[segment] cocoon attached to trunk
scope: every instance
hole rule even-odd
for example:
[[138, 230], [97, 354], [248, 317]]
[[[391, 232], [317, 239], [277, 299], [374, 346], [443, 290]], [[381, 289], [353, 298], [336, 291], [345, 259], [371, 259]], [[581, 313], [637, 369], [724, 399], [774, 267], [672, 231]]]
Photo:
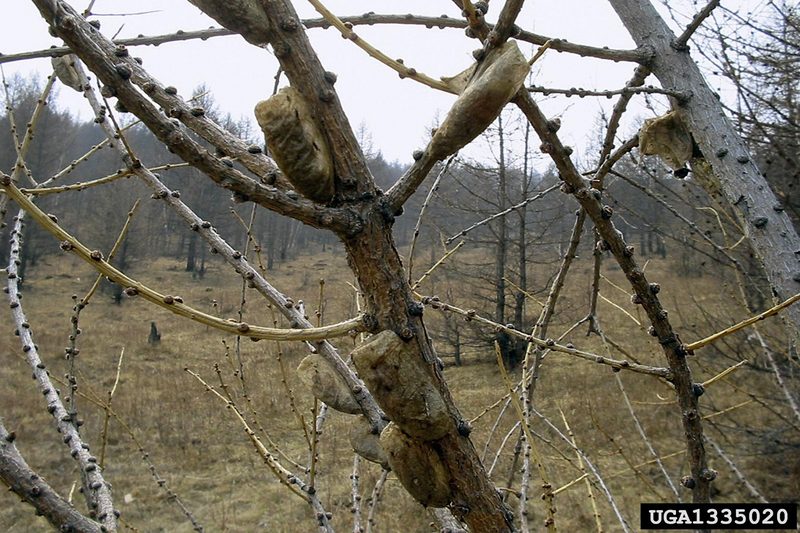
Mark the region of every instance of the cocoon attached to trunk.
[[432, 155], [437, 159], [443, 159], [466, 145], [487, 128], [497, 117], [503, 108], [513, 97], [522, 85], [530, 67], [526, 59], [514, 41], [509, 41], [492, 50], [483, 61], [472, 66], [455, 77], [443, 80], [453, 89], [461, 94], [434, 135], [431, 144]]
[[333, 162], [327, 142], [318, 127], [304, 100], [294, 88], [286, 87], [270, 98], [258, 103], [255, 108], [256, 118], [265, 136], [266, 142], [272, 156], [284, 175], [300, 193], [308, 198], [321, 203], [328, 203], [334, 194], [334, 175]]
[[389, 464], [408, 493], [423, 505], [433, 507], [444, 507], [448, 505], [451, 499], [451, 492], [449, 486], [449, 475], [439, 456], [431, 445], [423, 441], [415, 440], [401, 431], [394, 423], [390, 423], [381, 433], [380, 442], [388, 457]]
[[639, 151], [645, 155], [658, 155], [671, 169], [675, 170], [683, 168], [685, 164], [693, 156], [693, 139], [691, 133], [676, 112], [672, 111], [664, 115], [645, 120], [639, 134]]
[[298, 376], [303, 384], [309, 389], [315, 397], [337, 411], [350, 414], [356, 414], [361, 413], [361, 409], [345, 384], [339, 376], [323, 358], [318, 355], [311, 354], [302, 360], [297, 369]]
[[349, 440], [352, 447], [355, 452], [362, 457], [367, 460], [381, 465], [385, 468], [389, 468], [389, 464], [387, 455], [380, 444], [380, 438], [378, 434], [373, 433], [369, 422], [364, 416], [360, 416], [353, 419], [350, 425], [349, 434]]
[[426, 440], [436, 440], [448, 433], [454, 425], [448, 413], [442, 396], [432, 383], [431, 377], [417, 353], [410, 344], [405, 342], [394, 331], [386, 330], [371, 337], [352, 352], [352, 358], [359, 375], [367, 385], [377, 402], [391, 419], [407, 433], [416, 438]]

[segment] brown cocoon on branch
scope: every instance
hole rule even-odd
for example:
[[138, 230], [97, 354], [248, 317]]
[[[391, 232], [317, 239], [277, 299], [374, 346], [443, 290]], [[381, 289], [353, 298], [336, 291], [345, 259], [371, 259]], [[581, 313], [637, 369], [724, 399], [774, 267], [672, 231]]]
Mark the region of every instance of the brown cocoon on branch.
[[404, 433], [393, 423], [389, 423], [380, 435], [380, 443], [388, 457], [389, 464], [401, 483], [412, 497], [425, 506], [436, 507], [444, 507], [448, 505], [451, 499], [448, 473], [435, 449], [430, 444], [416, 440]]
[[373, 336], [352, 352], [352, 358], [359, 375], [367, 385], [377, 402], [391, 419], [408, 434], [423, 440], [436, 440], [448, 433], [454, 426], [442, 397], [438, 390], [433, 386], [431, 377], [419, 355], [410, 343], [406, 343], [393, 331], [385, 330]]
[[79, 59], [73, 54], [69, 54], [61, 56], [54, 57], [50, 60], [56, 76], [64, 85], [69, 87], [78, 92], [83, 92], [83, 88], [80, 76], [74, 65]]
[[381, 465], [385, 468], [389, 468], [389, 464], [387, 455], [380, 444], [380, 438], [378, 434], [373, 433], [371, 425], [365, 416], [360, 416], [353, 419], [350, 425], [349, 436], [349, 440], [352, 447], [357, 454], [367, 460]]
[[302, 360], [297, 369], [298, 376], [304, 385], [309, 388], [314, 396], [332, 408], [343, 413], [354, 414], [361, 414], [361, 408], [355, 400], [346, 385], [326, 361], [319, 355], [311, 354]]
[[690, 132], [675, 110], [664, 115], [645, 120], [639, 134], [639, 151], [645, 155], [657, 155], [673, 170], [683, 169], [685, 164], [692, 157], [694, 142]]
[[328, 203], [334, 194], [334, 171], [332, 159], [328, 145], [305, 102], [297, 91], [291, 87], [286, 87], [270, 98], [258, 103], [255, 108], [256, 118], [265, 136], [271, 155], [284, 175], [301, 194], [312, 200], [322, 203]]
[[434, 135], [431, 144], [432, 155], [437, 159], [443, 159], [465, 146], [488, 127], [496, 118], [522, 85], [530, 67], [526, 59], [512, 40], [490, 51], [483, 61], [475, 64], [465, 71], [452, 78], [442, 80], [460, 94], [447, 116]]

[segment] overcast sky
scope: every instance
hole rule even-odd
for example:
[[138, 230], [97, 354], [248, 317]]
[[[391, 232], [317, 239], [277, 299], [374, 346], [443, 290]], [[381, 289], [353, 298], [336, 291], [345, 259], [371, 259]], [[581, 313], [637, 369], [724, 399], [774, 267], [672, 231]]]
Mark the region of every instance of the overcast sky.
[[[335, 29], [308, 31], [326, 69], [338, 73], [337, 91], [355, 129], [363, 124], [387, 159], [408, 162], [412, 151], [423, 146], [428, 131], [435, 122], [445, 116], [455, 97], [423, 86], [411, 80], [401, 80], [395, 72], [369, 58], [351, 42], [342, 39]], [[209, 86], [222, 111], [252, 119], [254, 103], [270, 95], [278, 63], [269, 51], [251, 46], [235, 35], [207, 40], [165, 44], [158, 47], [137, 47], [133, 54], [143, 58], [145, 67], [165, 84], [176, 86], [184, 97], [190, 96], [193, 89], [203, 83]], [[528, 0], [518, 22], [524, 29], [585, 44], [618, 48], [634, 48], [632, 41], [607, 2], [596, 0]], [[477, 41], [465, 37], [462, 30], [417, 28], [406, 26], [356, 27], [358, 34], [392, 57], [405, 59], [405, 64], [436, 78], [454, 74], [469, 66]], [[107, 36], [117, 33], [120, 38], [206, 28], [217, 24], [184, 0], [97, 0], [93, 8]], [[549, 51], [537, 66], [534, 84], [565, 88], [578, 87], [593, 89], [621, 88], [632, 73], [635, 65], [594, 60]], [[0, 51], [4, 54], [44, 48], [61, 43], [48, 34], [46, 26], [31, 2], [24, 0], [5, 0], [0, 12]], [[554, 98], [542, 103], [547, 115], [563, 114], [565, 142], [581, 148], [597, 136], [595, 124], [602, 108], [609, 109], [614, 100], [591, 98]], [[339, 16], [360, 14], [366, 12], [461, 16], [452, 2], [427, 0], [382, 1], [378, 0], [328, 0], [325, 4]], [[5, 75], [38, 73], [44, 77], [50, 72], [50, 59], [4, 64]], [[61, 87], [58, 103], [80, 116], [88, 116], [86, 103], [70, 89]], [[294, 2], [302, 18], [319, 17], [307, 1]], [[494, 21], [501, 2], [495, 0], [486, 19]], [[84, 9], [89, 1], [71, 2], [76, 9]], [[523, 52], [530, 57], [534, 49], [523, 43]], [[125, 16], [110, 15], [151, 11], [145, 14]]]

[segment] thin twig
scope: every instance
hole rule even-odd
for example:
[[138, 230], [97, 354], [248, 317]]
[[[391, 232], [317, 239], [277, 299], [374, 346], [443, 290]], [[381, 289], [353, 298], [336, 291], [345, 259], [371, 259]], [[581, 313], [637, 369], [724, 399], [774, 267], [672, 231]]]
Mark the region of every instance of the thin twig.
[[[97, 186], [114, 182], [122, 178], [130, 177], [136, 173], [130, 169], [120, 169], [116, 173], [92, 180], [56, 187], [21, 188], [22, 192], [35, 196], [43, 196], [72, 191], [82, 191]], [[155, 172], [177, 168], [189, 167], [188, 163], [172, 163], [149, 168], [150, 172]]]
[[618, 373], [615, 377], [619, 389], [623, 397], [625, 404], [638, 432], [646, 446], [649, 452], [653, 457], [669, 487], [678, 502], [682, 501], [680, 494], [664, 466], [660, 456], [655, 449], [651, 440], [645, 431], [632, 405], [622, 382], [621, 378]]
[[583, 98], [589, 96], [610, 98], [617, 95], [656, 94], [661, 94], [671, 96], [679, 100], [685, 100], [690, 96], [681, 92], [652, 86], [638, 87], [631, 87], [627, 86], [620, 89], [600, 90], [596, 90], [581, 88], [571, 88], [567, 89], [555, 88], [534, 85], [527, 88], [528, 92], [542, 94], [546, 96], [555, 94], [562, 95], [569, 97], [576, 97]]
[[715, 382], [722, 379], [726, 378], [730, 374], [737, 370], [750, 361], [744, 360], [728, 368], [702, 383], [702, 387], [706, 388]]
[[746, 488], [751, 495], [762, 503], [768, 503], [768, 501], [761, 493], [744, 475], [735, 463], [711, 437], [706, 436], [706, 440], [714, 449], [717, 453], [725, 462], [737, 478]]
[[[584, 473], [581, 477], [585, 482], [588, 497], [592, 507], [592, 512], [597, 532], [602, 533], [603, 529], [601, 519], [593, 489], [584, 465], [583, 459], [580, 453], [576, 453], [578, 463], [580, 470]], [[558, 409], [567, 432], [567, 435], [570, 439], [572, 445], [577, 449], [577, 445], [574, 434], [570, 426], [562, 409]]]
[[719, 6], [721, 0], [711, 0], [699, 13], [698, 12], [682, 34], [676, 38], [673, 44], [673, 47], [678, 50], [685, 49], [691, 37], [707, 17], [709, 17], [714, 9]]
[[621, 512], [614, 498], [599, 471], [583, 450], [573, 444], [571, 440], [554, 424], [546, 417], [534, 408], [531, 408], [532, 413], [542, 420], [555, 434], [571, 448], [581, 455], [586, 465], [592, 473], [602, 491], [615, 514], [624, 532], [629, 533], [631, 529]]
[[438, 260], [415, 282], [411, 285], [411, 289], [414, 290], [420, 286], [434, 271], [446, 261], [462, 247], [465, 243], [465, 241], [460, 241], [456, 246], [449, 250]]
[[436, 191], [442, 178], [448, 171], [457, 154], [452, 154], [447, 160], [433, 182], [420, 209], [419, 215], [416, 222], [406, 262], [407, 263], [408, 281], [411, 285], [412, 277], [414, 253], [422, 222], [423, 217], [433, 195]]
[[383, 490], [389, 474], [389, 470], [384, 469], [375, 484], [371, 493], [371, 495], [368, 501], [368, 515], [366, 533], [371, 533], [376, 522], [375, 516], [377, 512], [378, 506], [383, 494]]
[[354, 330], [358, 331], [364, 328], [362, 317], [357, 317], [340, 323], [318, 328], [294, 329], [274, 328], [252, 325], [242, 322], [223, 320], [191, 307], [183, 303], [180, 297], [162, 294], [131, 278], [108, 263], [99, 251], [91, 250], [71, 235], [36, 206], [12, 183], [9, 177], [4, 175], [0, 185], [13, 200], [24, 209], [46, 230], [62, 242], [62, 248], [75, 254], [108, 278], [126, 288], [126, 293], [130, 295], [138, 295], [150, 302], [174, 313], [202, 324], [236, 335], [245, 335], [254, 339], [309, 341], [316, 341], [348, 335]]
[[738, 323], [703, 339], [687, 344], [686, 349], [692, 351], [703, 347], [713, 343], [720, 339], [736, 332], [764, 319], [777, 314], [784, 309], [799, 301], [800, 301], [800, 292], [784, 301], [761, 313]]
[[511, 336], [522, 339], [534, 345], [554, 351], [564, 353], [589, 361], [610, 366], [615, 369], [628, 370], [633, 372], [651, 375], [670, 380], [671, 374], [670, 369], [649, 366], [635, 363], [625, 360], [616, 360], [588, 352], [582, 351], [568, 345], [562, 345], [550, 339], [541, 339], [482, 317], [473, 310], [464, 310], [453, 305], [440, 302], [435, 298], [425, 296], [415, 293], [418, 297], [422, 298], [422, 303], [443, 312], [452, 312], [464, 316], [469, 321], [474, 321], [490, 327], [496, 331], [503, 331]]
[[449, 244], [457, 239], [465, 236], [470, 232], [498, 218], [504, 217], [504, 216], [525, 206], [534, 201], [542, 198], [554, 190], [559, 189], [560, 184], [556, 184], [528, 198], [523, 201], [508, 208], [500, 212], [494, 214], [474, 224], [445, 240], [445, 244]]
[[364, 529], [361, 523], [362, 517], [362, 512], [360, 489], [360, 463], [361, 457], [356, 453], [354, 453], [353, 468], [350, 476], [351, 482], [351, 511], [353, 515], [353, 533], [363, 533]]
[[[118, 359], [114, 383], [108, 393], [105, 405], [104, 406], [104, 415], [103, 428], [101, 434], [101, 449], [98, 463], [101, 468], [103, 468], [105, 464], [105, 454], [107, 449], [109, 424], [111, 417], [111, 404], [120, 379], [124, 354], [124, 346], [121, 351]], [[71, 403], [74, 409], [74, 402]]]
[[436, 80], [428, 76], [423, 73], [419, 73], [415, 68], [408, 67], [401, 61], [394, 60], [376, 48], [354, 32], [352, 29], [353, 23], [348, 24], [344, 22], [331, 12], [318, 0], [308, 0], [324, 19], [340, 31], [342, 37], [353, 42], [360, 48], [365, 51], [368, 55], [394, 70], [399, 74], [401, 78], [408, 78], [435, 89], [452, 93], [453, 91], [449, 86], [440, 80]]
[[[510, 380], [503, 362], [503, 356], [499, 344], [495, 341], [495, 350], [497, 363], [509, 394], [510, 399], [520, 421], [525, 437], [524, 445], [531, 453], [541, 480], [543, 491], [542, 499], [546, 502], [547, 514], [545, 525], [550, 532], [556, 532], [555, 516], [556, 508], [551, 484], [540, 453], [527, 423], [517, 395], [513, 391], [513, 385]], [[521, 519], [527, 517], [527, 498], [520, 497], [520, 513]], [[523, 524], [523, 529], [527, 529], [527, 524]]]

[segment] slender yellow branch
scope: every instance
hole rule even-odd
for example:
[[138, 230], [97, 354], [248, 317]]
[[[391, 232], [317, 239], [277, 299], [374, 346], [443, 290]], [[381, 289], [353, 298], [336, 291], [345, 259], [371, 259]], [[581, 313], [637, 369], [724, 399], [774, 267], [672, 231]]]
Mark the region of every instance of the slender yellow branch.
[[588, 473], [583, 473], [581, 476], [554, 490], [552, 494], [556, 495], [567, 490], [590, 476]]
[[543, 308], [545, 307], [545, 303], [541, 301], [532, 294], [524, 290], [507, 278], [505, 276], [503, 279], [507, 285], [509, 285], [512, 289], [517, 291], [523, 294], [527, 298], [532, 300], [538, 305]]
[[498, 343], [495, 341], [495, 349], [498, 366], [510, 397], [511, 402], [515, 410], [525, 435], [527, 443], [532, 455], [532, 459], [535, 461], [542, 484], [543, 492], [542, 499], [547, 502], [548, 519], [545, 521], [548, 531], [552, 532], [556, 532], [555, 515], [554, 495], [551, 483], [548, 480], [547, 472], [544, 466], [543, 459], [536, 444], [525, 417], [517, 395], [513, 392], [514, 387], [505, 368], [501, 351]]
[[540, 46], [535, 54], [529, 61], [529, 65], [531, 66], [542, 57], [545, 52], [550, 49], [553, 43], [553, 39], [547, 41], [541, 46]]
[[[469, 321], [473, 321], [493, 328], [496, 332], [503, 331], [513, 337], [522, 339], [529, 343], [555, 352], [564, 353], [589, 361], [610, 366], [616, 369], [629, 371], [656, 376], [668, 380], [672, 380], [672, 372], [667, 368], [649, 366], [624, 360], [617, 360], [576, 349], [571, 344], [564, 346], [551, 339], [541, 339], [518, 330], [498, 323], [478, 315], [474, 310], [465, 310], [451, 304], [441, 302], [435, 297], [424, 296], [415, 290], [414, 295], [421, 298], [424, 305], [428, 305], [443, 312], [452, 312], [463, 316]], [[581, 321], [572, 326], [565, 335], [573, 330], [583, 322]]]
[[747, 359], [740, 362], [728, 368], [711, 378], [702, 383], [703, 387], [705, 388], [717, 381], [727, 376], [738, 369], [742, 366], [748, 363]]
[[409, 67], [400, 61], [391, 58], [379, 50], [363, 39], [352, 30], [352, 24], [344, 22], [333, 13], [326, 8], [319, 0], [308, 0], [325, 20], [338, 29], [344, 38], [352, 41], [370, 56], [396, 71], [402, 78], [408, 78], [435, 89], [450, 93], [454, 93], [453, 89], [443, 82], [432, 78]]
[[[140, 203], [140, 199], [137, 199], [127, 215], [126, 220], [121, 231], [111, 249], [109, 253], [109, 261], [115, 256], [127, 235], [131, 222]], [[99, 275], [90, 289], [85, 296], [81, 299], [80, 303], [85, 306], [96, 292], [102, 280], [103, 276]]]
[[126, 288], [126, 294], [140, 296], [146, 300], [174, 313], [197, 322], [231, 334], [247, 336], [253, 339], [261, 339], [291, 341], [318, 341], [350, 334], [353, 330], [360, 331], [365, 328], [361, 316], [339, 323], [317, 328], [295, 329], [272, 328], [247, 324], [243, 322], [221, 319], [184, 304], [181, 297], [162, 294], [138, 281], [131, 278], [108, 263], [99, 251], [89, 249], [60, 226], [48, 215], [42, 211], [24, 194], [12, 182], [8, 176], [3, 175], [0, 185], [10, 197], [47, 231], [62, 241], [62, 248], [75, 254], [112, 281]]
[[559, 407], [559, 412], [572, 445], [576, 452], [576, 456], [578, 463], [579, 469], [584, 472], [585, 484], [587, 491], [588, 498], [591, 504], [595, 521], [596, 529], [599, 533], [603, 531], [602, 525], [596, 499], [593, 492], [592, 485], [585, 468], [583, 457], [578, 450], [577, 443], [573, 432], [562, 409]]
[[465, 241], [460, 241], [455, 247], [448, 251], [433, 265], [411, 286], [411, 289], [414, 290], [420, 286], [420, 284], [442, 264], [463, 245], [464, 245]]
[[242, 425], [251, 442], [259, 454], [279, 481], [293, 493], [308, 502], [309, 498], [292, 481], [297, 479], [295, 475], [282, 466], [275, 458], [273, 454], [269, 451], [251, 428], [244, 417], [236, 406], [205, 381], [201, 376], [187, 368], [184, 370], [196, 379], [210, 392], [216, 396], [228, 406]]
[[602, 300], [616, 308], [623, 313], [633, 321], [637, 326], [641, 326], [641, 322], [623, 308], [603, 295], [599, 293], [598, 294]]
[[725, 409], [711, 413], [702, 417], [705, 420], [720, 416], [727, 413], [755, 402], [751, 399], [734, 405]]
[[759, 314], [738, 323], [708, 337], [687, 345], [686, 349], [690, 351], [703, 347], [749, 326], [757, 322], [776, 314], [800, 300], [800, 293], [798, 293], [779, 304]]

